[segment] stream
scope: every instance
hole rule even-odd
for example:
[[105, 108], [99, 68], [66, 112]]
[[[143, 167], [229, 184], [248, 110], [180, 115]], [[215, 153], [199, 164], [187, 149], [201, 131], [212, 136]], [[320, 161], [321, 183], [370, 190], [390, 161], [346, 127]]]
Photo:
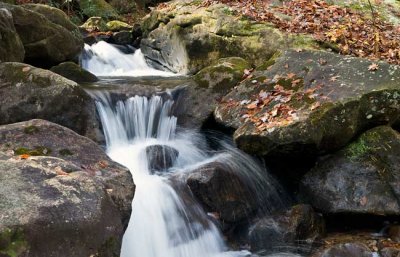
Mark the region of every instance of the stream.
[[[285, 209], [289, 204], [289, 199], [278, 184], [259, 161], [235, 148], [230, 139], [217, 133], [206, 134], [179, 126], [174, 111], [178, 108], [174, 92], [174, 86], [178, 86], [179, 80], [174, 73], [156, 70], [148, 66], [140, 50], [125, 53], [104, 41], [91, 46], [86, 45], [81, 60], [82, 67], [100, 77], [102, 81], [87, 91], [95, 98], [105, 137], [107, 153], [115, 161], [127, 167], [131, 172], [137, 189], [132, 205], [132, 213], [130, 222], [124, 236], [121, 253], [121, 257], [241, 257], [247, 256], [294, 257], [299, 255], [285, 252], [266, 255], [258, 255], [245, 249], [231, 250], [211, 214], [207, 213], [188, 190], [186, 184], [187, 177], [199, 167], [213, 163], [221, 163], [236, 173], [254, 195], [261, 212], [268, 213], [278, 209]], [[125, 89], [140, 79], [144, 80], [149, 84], [153, 82], [170, 84], [170, 89], [151, 95], [138, 92], [126, 98], [115, 98], [107, 88], [118, 89], [120, 83]], [[155, 147], [162, 150], [162, 168], [151, 162], [151, 150]]]

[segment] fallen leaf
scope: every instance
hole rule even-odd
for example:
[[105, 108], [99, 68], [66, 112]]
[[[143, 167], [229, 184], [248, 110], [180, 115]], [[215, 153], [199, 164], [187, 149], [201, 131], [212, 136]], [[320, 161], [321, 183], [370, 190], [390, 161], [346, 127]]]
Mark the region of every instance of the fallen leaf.
[[27, 72], [32, 68], [28, 66], [24, 67], [22, 70], [23, 72]]
[[379, 65], [375, 63], [372, 63], [368, 68], [369, 71], [375, 71], [379, 69]]
[[66, 172], [64, 171], [63, 171], [61, 167], [59, 166], [55, 167], [54, 169], [57, 175], [64, 176], [70, 175]]
[[32, 156], [28, 154], [23, 154], [19, 156], [21, 159], [27, 159]]
[[310, 108], [312, 110], [314, 110], [321, 106], [321, 103], [320, 102], [316, 102], [312, 104]]

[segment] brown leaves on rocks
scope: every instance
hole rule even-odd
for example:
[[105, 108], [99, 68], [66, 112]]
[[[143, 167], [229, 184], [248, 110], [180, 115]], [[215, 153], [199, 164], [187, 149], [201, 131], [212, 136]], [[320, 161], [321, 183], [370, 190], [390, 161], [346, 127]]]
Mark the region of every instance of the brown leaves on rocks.
[[328, 44], [331, 47], [343, 54], [348, 54], [360, 57], [364, 57], [372, 59], [381, 59], [396, 64], [400, 64], [400, 27], [396, 26], [377, 17], [376, 14], [369, 15], [344, 7], [329, 4], [325, 1], [321, 0], [298, 0], [286, 1], [281, 5], [272, 5], [271, 1], [261, 0], [242, 0], [232, 1], [220, 0], [218, 1], [204, 1], [209, 4], [216, 3], [224, 3], [238, 10], [241, 14], [258, 21], [264, 21], [272, 23], [278, 28], [287, 32], [294, 33], [304, 33], [312, 35], [319, 42]]

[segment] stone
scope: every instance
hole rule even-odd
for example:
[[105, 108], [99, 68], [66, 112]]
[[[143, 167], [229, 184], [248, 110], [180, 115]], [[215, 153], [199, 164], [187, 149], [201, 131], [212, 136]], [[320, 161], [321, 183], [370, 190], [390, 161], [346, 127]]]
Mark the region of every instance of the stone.
[[141, 49], [143, 53], [149, 60], [159, 64], [172, 71], [183, 74], [194, 74], [221, 58], [236, 56], [243, 58], [252, 65], [260, 65], [271, 57], [277, 52], [289, 46], [302, 45], [306, 44], [313, 47], [316, 45], [311, 38], [304, 36], [299, 40], [300, 36], [287, 35], [265, 23], [253, 21], [243, 16], [237, 15], [234, 10], [224, 4], [215, 4], [208, 7], [201, 6], [199, 1], [172, 1], [159, 8], [155, 8], [144, 20], [142, 24], [144, 36], [141, 42]]
[[93, 74], [88, 71], [85, 70], [78, 65], [72, 62], [65, 62], [53, 67], [49, 70], [75, 82], [80, 83], [94, 82], [98, 81], [98, 78]]
[[[73, 165], [73, 171], [78, 170], [85, 172], [103, 185], [108, 195], [117, 208], [119, 213], [118, 217], [121, 223], [126, 227], [130, 218], [131, 208], [131, 203], [135, 188], [131, 175], [128, 169], [112, 161], [106, 154], [101, 147], [89, 139], [79, 135], [69, 129], [53, 123], [43, 120], [31, 120], [23, 122], [0, 126], [0, 151], [5, 152], [10, 152], [17, 156], [23, 155], [32, 156], [42, 156], [58, 158]], [[63, 172], [68, 170], [61, 165]]]
[[146, 153], [149, 169], [152, 173], [159, 172], [163, 172], [167, 170], [172, 167], [179, 155], [179, 153], [175, 148], [165, 145], [151, 145], [147, 147], [146, 148]]
[[95, 16], [91, 17], [84, 23], [84, 24], [79, 27], [89, 32], [96, 31], [104, 32], [108, 30], [106, 21], [102, 17]]
[[313, 255], [313, 257], [372, 257], [374, 256], [372, 252], [366, 245], [359, 243], [345, 243], [341, 244], [333, 245], [321, 253], [319, 254]]
[[24, 60], [25, 52], [24, 47], [18, 34], [14, 26], [12, 13], [8, 10], [4, 8], [0, 8], [0, 13], [0, 61], [6, 62], [9, 61], [21, 62]]
[[229, 222], [237, 222], [244, 219], [254, 213], [257, 208], [257, 201], [252, 192], [242, 179], [236, 174], [225, 164], [217, 162], [212, 162], [199, 167], [192, 171], [191, 172], [187, 179], [187, 184], [194, 195], [203, 205], [207, 211], [217, 213], [222, 221]]
[[106, 23], [107, 28], [108, 30], [113, 32], [124, 31], [131, 31], [133, 28], [134, 27], [124, 22], [118, 20], [114, 20]]
[[242, 58], [236, 57], [231, 57], [229, 58], [223, 58], [219, 60], [214, 64], [205, 68], [200, 71], [194, 76], [194, 80], [197, 82], [200, 87], [210, 88], [214, 91], [227, 91], [233, 88], [243, 77], [245, 69], [251, 69], [250, 65], [247, 61]]
[[23, 63], [6, 62], [0, 64], [0, 95], [2, 96], [0, 100], [0, 124], [6, 124], [38, 118], [45, 119], [69, 128], [82, 135], [85, 135], [93, 139], [101, 138], [101, 133], [99, 129], [99, 123], [96, 118], [96, 108], [94, 102], [88, 94], [79, 86], [76, 83], [50, 71], [34, 67]]
[[320, 160], [313, 169], [302, 178], [300, 186], [300, 193], [305, 200], [311, 203], [313, 207], [327, 214], [359, 214], [382, 215], [400, 215], [400, 168], [398, 164], [400, 161], [400, 134], [391, 128], [386, 126], [379, 126], [364, 133], [358, 138], [343, 149]]
[[120, 45], [131, 45], [133, 42], [132, 33], [128, 31], [122, 31], [120, 32], [115, 32], [107, 41], [110, 43]]
[[262, 250], [267, 251], [271, 251], [283, 245], [296, 245], [300, 243], [304, 248], [307, 244], [309, 248], [316, 240], [321, 238], [325, 231], [325, 225], [322, 216], [314, 212], [311, 206], [307, 205], [296, 205], [289, 210], [283, 213], [274, 214], [271, 216], [267, 216], [258, 220], [252, 225], [250, 227], [248, 234], [248, 239], [252, 251], [258, 251]]
[[252, 77], [245, 80], [224, 97], [216, 109], [214, 114], [218, 123], [235, 130], [233, 137], [238, 147], [246, 152], [262, 156], [288, 156], [298, 154], [314, 156], [336, 151], [350, 142], [355, 136], [369, 128], [379, 125], [399, 123], [400, 113], [400, 67], [383, 62], [378, 62], [379, 69], [373, 72], [368, 69], [372, 62], [366, 59], [344, 56], [324, 51], [308, 50], [297, 51], [291, 50], [276, 56], [258, 68], [252, 73]]

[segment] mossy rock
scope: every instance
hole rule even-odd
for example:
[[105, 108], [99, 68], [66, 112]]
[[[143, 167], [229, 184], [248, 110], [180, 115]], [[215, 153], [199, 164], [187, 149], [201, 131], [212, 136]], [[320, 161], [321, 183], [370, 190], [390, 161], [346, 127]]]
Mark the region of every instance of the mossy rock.
[[23, 62], [25, 54], [25, 50], [22, 42], [17, 32], [13, 23], [13, 18], [12, 14], [9, 10], [5, 9], [0, 9], [0, 39], [1, 37], [0, 44], [0, 61], [10, 61]]
[[90, 17], [97, 16], [106, 19], [113, 19], [118, 18], [118, 14], [115, 10], [107, 1], [103, 0], [81, 0], [79, 3], [82, 14], [86, 16], [86, 17]]
[[314, 40], [304, 35], [288, 35], [273, 27], [268, 23], [254, 21], [240, 15], [228, 6], [222, 4], [212, 5], [208, 7], [201, 7], [193, 1], [189, 2], [172, 1], [164, 9], [154, 10], [143, 20], [142, 27], [145, 36], [141, 42], [141, 50], [148, 59], [160, 64], [175, 72], [187, 74], [194, 74], [221, 58], [232, 57], [241, 57], [254, 66], [258, 66], [270, 58], [277, 52], [290, 47], [304, 46], [303, 48], [319, 47]]
[[106, 25], [108, 30], [111, 31], [115, 32], [122, 31], [131, 31], [133, 28], [134, 27], [124, 22], [116, 20], [112, 20], [114, 21], [108, 21]]
[[201, 70], [194, 76], [194, 80], [197, 82], [200, 87], [210, 88], [214, 91], [221, 92], [226, 92], [237, 84], [243, 77], [245, 69], [250, 69], [250, 65], [247, 61], [242, 58], [236, 57], [231, 57], [229, 58], [223, 58], [219, 60], [214, 64]]
[[304, 177], [301, 182], [301, 193], [303, 198], [308, 201], [316, 208], [326, 213], [333, 214], [343, 213], [352, 214], [395, 215], [400, 215], [400, 188], [399, 184], [400, 180], [400, 134], [396, 131], [386, 126], [380, 126], [363, 133], [360, 137], [343, 149], [322, 160], [308, 173]]
[[[382, 62], [378, 63], [380, 69], [370, 72], [369, 67], [372, 62], [365, 59], [339, 55], [323, 51], [308, 50], [298, 51], [290, 50], [275, 57], [273, 61], [261, 67], [266, 69], [257, 69], [250, 78], [243, 81], [237, 87], [224, 97], [214, 113], [217, 121], [236, 130], [234, 134], [235, 141], [240, 148], [250, 153], [261, 155], [278, 155], [283, 156], [293, 154], [319, 155], [337, 150], [344, 146], [365, 129], [378, 125], [398, 123], [400, 115], [400, 67]], [[249, 112], [248, 105], [242, 103], [249, 103], [259, 99], [259, 94], [268, 96], [271, 101], [256, 108], [248, 117], [243, 115]], [[290, 118], [283, 116], [280, 108], [275, 114], [272, 111], [280, 106], [291, 110]], [[267, 122], [262, 120], [266, 115], [276, 115]], [[279, 90], [276, 94], [276, 86]]]
[[15, 257], [22, 256], [28, 253], [29, 251], [29, 245], [25, 238], [23, 231], [20, 229], [2, 228], [4, 229], [0, 229], [0, 255], [8, 257]]
[[106, 20], [101, 17], [97, 16], [93, 16], [95, 17], [91, 17], [82, 25], [80, 27], [88, 31], [98, 31], [103, 32], [108, 30]]
[[90, 82], [94, 82], [98, 81], [98, 78], [93, 74], [83, 69], [78, 65], [72, 62], [65, 62], [53, 67], [49, 70], [75, 82], [80, 83]]

